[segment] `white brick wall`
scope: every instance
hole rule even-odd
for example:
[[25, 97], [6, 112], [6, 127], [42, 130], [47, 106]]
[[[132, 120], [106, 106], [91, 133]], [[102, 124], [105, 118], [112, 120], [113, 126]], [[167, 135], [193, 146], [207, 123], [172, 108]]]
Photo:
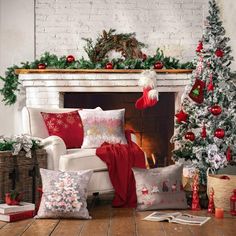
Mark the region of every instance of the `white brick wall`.
[[153, 54], [158, 46], [162, 48], [167, 55], [175, 56], [184, 60], [192, 60], [197, 43], [202, 34], [202, 28], [205, 15], [205, 10], [208, 0], [92, 0], [88, 1], [84, 0], [36, 0], [36, 55], [40, 56], [43, 52], [47, 51], [61, 55], [73, 54], [77, 57], [86, 56], [83, 47], [86, 43], [80, 38], [85, 37], [90, 37], [95, 40], [97, 36], [104, 29], [114, 28], [119, 32], [136, 32], [137, 38], [149, 46], [144, 51], [149, 54]]

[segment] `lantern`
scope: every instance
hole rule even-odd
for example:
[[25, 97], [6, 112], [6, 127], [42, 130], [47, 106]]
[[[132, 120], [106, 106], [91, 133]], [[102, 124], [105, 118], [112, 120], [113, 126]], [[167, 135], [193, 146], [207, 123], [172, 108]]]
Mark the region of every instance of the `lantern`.
[[230, 198], [230, 211], [231, 215], [236, 216], [236, 189], [234, 189], [233, 192], [234, 193]]

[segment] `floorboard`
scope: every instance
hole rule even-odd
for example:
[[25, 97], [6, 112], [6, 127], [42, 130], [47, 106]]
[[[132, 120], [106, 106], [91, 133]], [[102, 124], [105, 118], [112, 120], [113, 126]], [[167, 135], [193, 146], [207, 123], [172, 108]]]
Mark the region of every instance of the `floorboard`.
[[119, 236], [117, 235], [126, 236], [175, 236], [235, 236], [236, 232], [235, 228], [236, 218], [226, 213], [224, 219], [215, 219], [214, 215], [208, 215], [206, 211], [184, 211], [190, 214], [196, 215], [207, 216], [205, 215], [211, 216], [211, 219], [202, 226], [197, 226], [183, 225], [165, 222], [154, 222], [142, 220], [142, 219], [154, 211], [138, 212], [134, 209], [124, 208], [111, 208], [111, 201], [106, 200], [101, 201], [97, 198], [89, 207], [89, 211], [92, 218], [91, 220], [85, 220], [65, 219], [61, 220], [53, 219], [29, 219], [11, 223], [0, 222], [0, 236], [50, 236], [48, 235], [57, 236]]
[[26, 230], [31, 226], [32, 222], [34, 222], [34, 219], [28, 219], [20, 221], [9, 223], [8, 223], [1, 228], [0, 231], [0, 235], [3, 236], [17, 236], [22, 235], [25, 231]]
[[[59, 220], [55, 219], [36, 219], [31, 225], [22, 235], [25, 236], [43, 236], [50, 235], [58, 224], [59, 222]], [[0, 234], [1, 236], [1, 232], [0, 230]]]

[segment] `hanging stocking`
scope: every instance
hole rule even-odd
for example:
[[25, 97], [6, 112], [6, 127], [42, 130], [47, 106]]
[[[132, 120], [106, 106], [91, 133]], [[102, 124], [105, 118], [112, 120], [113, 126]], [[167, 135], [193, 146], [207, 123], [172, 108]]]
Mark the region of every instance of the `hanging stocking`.
[[196, 79], [194, 84], [189, 94], [189, 97], [194, 101], [197, 103], [201, 104], [202, 103], [204, 99], [203, 95], [203, 91], [205, 86], [205, 83], [199, 79]]
[[158, 101], [158, 93], [155, 89], [151, 89], [150, 87], [146, 88], [143, 88], [143, 96], [136, 101], [135, 105], [136, 109], [143, 110], [141, 109], [145, 109], [145, 108], [154, 106]]
[[142, 71], [141, 77], [138, 83], [139, 83], [139, 86], [143, 87], [143, 96], [136, 101], [135, 106], [136, 108], [140, 110], [145, 109], [145, 108], [154, 106], [158, 101], [158, 91], [154, 88], [156, 88], [156, 72], [152, 70], [147, 70], [143, 72]]

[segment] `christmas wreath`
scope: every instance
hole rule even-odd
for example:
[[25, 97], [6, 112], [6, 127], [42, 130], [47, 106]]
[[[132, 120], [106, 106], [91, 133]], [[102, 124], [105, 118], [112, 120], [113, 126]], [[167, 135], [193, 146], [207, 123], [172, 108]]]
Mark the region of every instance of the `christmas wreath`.
[[[107, 32], [103, 30], [103, 34], [98, 37], [94, 45], [92, 39], [83, 39], [88, 43], [84, 48], [89, 58], [87, 61], [84, 57], [77, 59], [72, 55], [59, 57], [46, 51], [39, 59], [37, 59], [32, 62], [22, 62], [20, 66], [14, 65], [8, 68], [5, 73], [5, 77], [0, 77], [3, 82], [3, 86], [0, 90], [0, 93], [3, 97], [3, 102], [7, 105], [11, 105], [15, 103], [17, 99], [17, 93], [19, 90], [19, 83], [18, 76], [15, 72], [15, 69], [44, 69], [48, 68], [61, 69], [104, 69], [102, 68], [111, 69], [163, 69], [161, 68], [169, 69], [190, 69], [194, 68], [193, 62], [180, 63], [180, 61], [173, 57], [166, 57], [163, 52], [158, 47], [154, 56], [147, 56], [146, 54], [142, 53], [141, 48], [145, 46], [144, 44], [138, 41], [135, 37], [135, 33], [121, 34], [115, 34], [115, 30], [111, 29]], [[113, 50], [121, 53], [121, 58], [114, 58], [110, 62], [107, 53]]]
[[145, 44], [138, 41], [135, 37], [135, 33], [119, 34], [115, 34], [116, 30], [112, 29], [110, 29], [107, 33], [104, 29], [102, 34], [98, 37], [95, 44], [93, 46], [93, 42], [91, 38], [83, 38], [87, 43], [88, 44], [84, 48], [91, 62], [96, 63], [104, 60], [107, 56], [108, 52], [115, 50], [116, 52], [120, 52], [123, 57], [127, 59], [131, 59], [142, 58], [143, 54], [141, 50], [145, 45]]

